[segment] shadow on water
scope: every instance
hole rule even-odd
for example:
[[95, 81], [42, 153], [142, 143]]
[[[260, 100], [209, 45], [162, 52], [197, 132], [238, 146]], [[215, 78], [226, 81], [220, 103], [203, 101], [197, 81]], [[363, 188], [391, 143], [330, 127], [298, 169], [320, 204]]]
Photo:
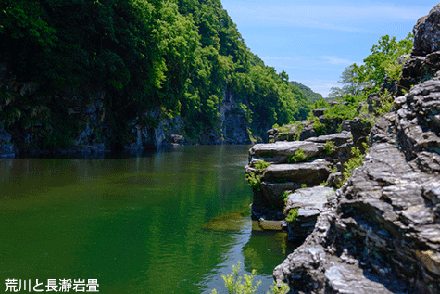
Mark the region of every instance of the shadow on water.
[[[251, 272], [256, 269], [258, 273], [262, 273], [270, 275], [275, 267], [279, 264], [292, 252], [301, 245], [288, 241], [288, 237], [286, 232], [278, 231], [265, 230], [260, 227], [258, 221], [250, 220], [250, 211], [232, 211], [213, 218], [203, 225], [201, 229], [215, 231], [232, 231], [251, 230], [250, 237], [242, 249], [242, 253], [244, 257], [245, 271]], [[249, 222], [253, 223], [250, 226]]]
[[[242, 250], [245, 260], [245, 270], [250, 272], [254, 269], [261, 273], [272, 273], [273, 269], [279, 264], [301, 244], [295, 244], [287, 240], [287, 232], [263, 230], [262, 229], [256, 230], [253, 229], [250, 238]], [[257, 222], [254, 220], [253, 228], [258, 226]]]

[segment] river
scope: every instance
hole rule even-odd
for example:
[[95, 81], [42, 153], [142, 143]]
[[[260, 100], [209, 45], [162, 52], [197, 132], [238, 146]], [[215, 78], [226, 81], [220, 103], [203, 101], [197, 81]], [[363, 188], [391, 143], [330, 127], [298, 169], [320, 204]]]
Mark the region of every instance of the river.
[[41, 284], [37, 289], [43, 289], [54, 278], [59, 284], [61, 279], [85, 279], [97, 279], [99, 293], [209, 293], [214, 287], [221, 293], [226, 293], [221, 275], [231, 273], [231, 265], [242, 262], [243, 274], [256, 269], [258, 273], [256, 279], [262, 281], [258, 293], [266, 293], [272, 283], [272, 271], [293, 249], [283, 233], [260, 231], [250, 217], [249, 205], [252, 201], [252, 192], [244, 178], [244, 167], [247, 162], [249, 146], [186, 146], [145, 153], [135, 156], [123, 156], [101, 159], [0, 159], [0, 292], [7, 288], [6, 279], [20, 279], [22, 283]]

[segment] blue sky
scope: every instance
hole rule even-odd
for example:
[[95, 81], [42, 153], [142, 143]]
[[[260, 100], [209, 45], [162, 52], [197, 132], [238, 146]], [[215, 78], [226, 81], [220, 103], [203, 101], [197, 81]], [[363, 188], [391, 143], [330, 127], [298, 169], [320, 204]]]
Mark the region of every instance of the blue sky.
[[253, 53], [263, 59], [266, 64], [275, 68], [277, 72], [286, 71], [290, 79], [306, 85], [326, 97], [332, 86], [342, 86], [337, 83], [343, 70], [348, 66], [354, 63], [360, 64], [370, 53], [371, 46], [377, 43], [381, 36], [386, 35], [394, 36], [399, 40], [405, 38], [420, 17], [427, 15], [432, 8], [440, 2], [435, 1], [421, 0], [416, 1], [400, 0], [379, 1], [301, 0], [221, 0], [223, 6], [236, 24], [246, 43]]

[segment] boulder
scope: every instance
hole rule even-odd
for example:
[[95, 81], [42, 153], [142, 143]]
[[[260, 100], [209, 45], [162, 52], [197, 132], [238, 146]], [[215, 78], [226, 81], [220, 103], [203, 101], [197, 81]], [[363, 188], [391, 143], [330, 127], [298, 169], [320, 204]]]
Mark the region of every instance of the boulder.
[[382, 97], [379, 96], [379, 94], [375, 93], [371, 94], [370, 94], [367, 99], [367, 103], [369, 107], [369, 113], [375, 113], [377, 108], [380, 108], [382, 105]]
[[350, 127], [353, 138], [354, 144], [359, 147], [360, 147], [362, 142], [366, 142], [366, 138], [370, 133], [371, 129], [371, 125], [369, 121], [366, 121], [358, 117], [357, 117], [350, 121]]
[[[306, 140], [306, 142], [313, 142], [319, 144], [323, 144], [324, 146], [330, 142], [334, 144], [334, 150], [327, 149], [323, 152], [323, 156], [327, 158], [332, 158], [338, 161], [341, 160], [346, 160], [350, 158], [351, 154], [351, 148], [354, 146], [353, 141], [353, 137], [351, 132], [344, 132], [333, 134], [326, 135], [322, 135], [318, 137], [313, 137]], [[325, 149], [325, 147], [322, 148]]]
[[258, 221], [259, 226], [265, 230], [281, 231], [283, 230], [285, 226], [285, 222], [283, 221], [279, 221], [267, 220], [260, 218]]
[[285, 191], [293, 191], [301, 187], [301, 184], [289, 182], [285, 183], [273, 183], [261, 182], [259, 191], [254, 190], [253, 196], [252, 211], [252, 218], [257, 219], [264, 218], [262, 219], [280, 220], [284, 219], [283, 213], [284, 201], [282, 196]]
[[312, 112], [315, 117], [319, 117], [324, 115], [324, 110], [325, 112], [326, 108], [319, 108], [317, 109], [312, 109]]
[[184, 141], [184, 137], [182, 135], [176, 134], [171, 134], [170, 137], [170, 141], [171, 145], [175, 146], [179, 146], [183, 145]]
[[317, 133], [315, 129], [314, 128], [312, 123], [308, 122], [308, 123], [304, 125], [304, 127], [301, 132], [299, 136], [299, 140], [302, 141], [308, 138], [317, 136]]
[[408, 91], [412, 86], [431, 79], [438, 77], [438, 72], [440, 69], [440, 51], [436, 51], [425, 56], [411, 56], [403, 66], [402, 69], [402, 76], [399, 82], [399, 88], [404, 89]]
[[327, 180], [328, 185], [331, 187], [339, 187], [343, 184], [345, 180], [344, 176], [342, 172], [335, 172], [330, 174]]
[[351, 132], [350, 125], [349, 121], [343, 121], [341, 125], [341, 132], [347, 131], [345, 132]]

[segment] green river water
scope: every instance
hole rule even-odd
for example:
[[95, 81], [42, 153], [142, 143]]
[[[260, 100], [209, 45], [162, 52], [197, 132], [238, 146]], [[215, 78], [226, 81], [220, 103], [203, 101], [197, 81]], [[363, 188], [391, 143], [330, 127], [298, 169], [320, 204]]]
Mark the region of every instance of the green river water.
[[7, 279], [31, 280], [33, 287], [37, 279], [47, 285], [47, 279], [97, 279], [99, 293], [208, 293], [215, 287], [219, 293], [226, 293], [221, 275], [231, 273], [231, 265], [241, 262], [246, 274], [255, 269], [259, 272], [256, 279], [262, 281], [258, 293], [266, 293], [272, 283], [272, 271], [293, 249], [283, 233], [259, 231], [250, 218], [249, 205], [252, 201], [252, 192], [244, 179], [244, 167], [247, 162], [249, 146], [190, 146], [166, 149], [136, 156], [123, 156], [111, 159], [0, 159], [0, 292], [5, 292]]

